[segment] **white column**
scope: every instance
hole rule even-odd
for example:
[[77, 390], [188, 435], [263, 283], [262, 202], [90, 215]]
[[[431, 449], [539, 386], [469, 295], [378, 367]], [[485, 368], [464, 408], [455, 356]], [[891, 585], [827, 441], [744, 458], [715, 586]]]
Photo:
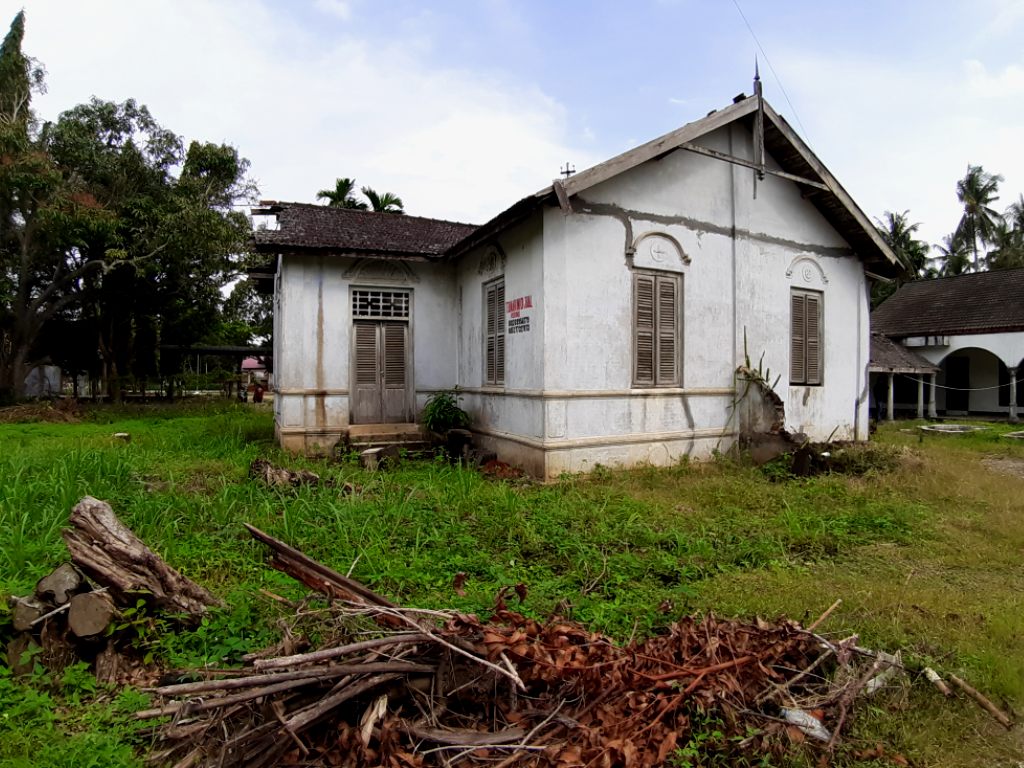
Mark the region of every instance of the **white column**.
[[1018, 406], [1016, 395], [1017, 393], [1017, 366], [1008, 368], [1010, 376], [1009, 411], [1009, 421], [1014, 423], [1018, 421], [1017, 405]]
[[917, 377], [918, 390], [917, 395], [917, 408], [916, 415], [918, 419], [922, 419], [924, 416], [924, 381], [919, 374]]
[[936, 385], [937, 373], [932, 373], [930, 377], [929, 395], [928, 404], [928, 418], [937, 418], [936, 397]]
[[887, 413], [886, 417], [888, 421], [894, 421], [894, 373], [888, 373], [888, 380], [887, 405]]

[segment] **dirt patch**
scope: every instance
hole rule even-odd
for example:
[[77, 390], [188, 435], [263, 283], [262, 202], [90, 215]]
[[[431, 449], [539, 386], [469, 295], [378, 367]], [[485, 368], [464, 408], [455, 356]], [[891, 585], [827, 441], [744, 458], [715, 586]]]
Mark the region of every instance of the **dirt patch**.
[[80, 419], [80, 415], [76, 401], [71, 400], [58, 400], [53, 404], [47, 402], [29, 403], [0, 408], [0, 424], [41, 422], [62, 423], [77, 423]]
[[1015, 476], [1024, 479], [1024, 459], [1020, 459], [1003, 457], [988, 457], [981, 460], [982, 465], [994, 472], [1001, 474]]

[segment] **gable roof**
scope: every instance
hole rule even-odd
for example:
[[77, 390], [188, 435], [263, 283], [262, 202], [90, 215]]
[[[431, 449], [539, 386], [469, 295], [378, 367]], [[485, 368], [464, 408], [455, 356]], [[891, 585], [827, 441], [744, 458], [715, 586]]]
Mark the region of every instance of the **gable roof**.
[[943, 278], [908, 282], [871, 313], [872, 331], [899, 338], [927, 335], [973, 334], [987, 332], [1024, 331], [1024, 268], [975, 273]]
[[760, 102], [763, 106], [765, 150], [781, 167], [781, 171], [766, 169], [768, 173], [786, 178], [800, 185], [806, 196], [832, 226], [850, 245], [867, 266], [884, 275], [893, 275], [900, 264], [892, 250], [882, 239], [873, 224], [824, 165], [782, 117], [764, 100], [751, 96], [737, 99], [732, 105], [569, 177], [522, 199], [476, 230], [451, 249], [450, 256], [463, 253], [525, 218], [542, 205], [558, 203], [565, 208], [571, 206], [571, 199], [592, 187], [646, 162], [680, 149], [687, 150], [754, 167], [751, 163], [691, 144], [697, 139], [734, 122], [753, 126]]
[[262, 229], [254, 231], [253, 238], [257, 251], [267, 253], [297, 252], [380, 257], [438, 259], [452, 246], [478, 228], [474, 225], [402, 214], [372, 212], [303, 203], [268, 201], [253, 209], [253, 215], [277, 215], [278, 230]]
[[918, 354], [909, 349], [878, 333], [872, 333], [870, 343], [870, 354], [869, 371], [874, 372], [901, 373], [930, 373], [940, 371], [939, 367], [935, 366]]

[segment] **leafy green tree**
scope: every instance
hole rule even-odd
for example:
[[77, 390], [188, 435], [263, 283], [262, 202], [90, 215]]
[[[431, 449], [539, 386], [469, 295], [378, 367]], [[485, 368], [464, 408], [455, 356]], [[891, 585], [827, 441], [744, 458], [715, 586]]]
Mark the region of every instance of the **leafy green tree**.
[[980, 166], [968, 165], [967, 173], [957, 184], [957, 195], [964, 211], [955, 233], [971, 250], [973, 255], [972, 268], [977, 271], [984, 265], [979, 253], [979, 245], [986, 245], [992, 242], [996, 229], [1001, 217], [991, 206], [998, 198], [998, 186], [1003, 180], [1002, 176], [988, 173]]
[[24, 395], [24, 378], [32, 367], [45, 359], [46, 353], [39, 347], [44, 326], [76, 302], [82, 282], [101, 272], [107, 262], [80, 248], [85, 238], [110, 226], [111, 220], [74, 178], [65, 178], [45, 150], [45, 128], [40, 132], [31, 109], [31, 94], [43, 87], [43, 70], [21, 51], [26, 17], [18, 13], [0, 47], [0, 400], [9, 400]]
[[365, 186], [360, 189], [369, 201], [371, 209], [376, 212], [395, 213], [400, 214], [404, 213], [404, 204], [400, 197], [389, 192], [380, 194], [370, 187]]
[[147, 378], [160, 375], [172, 382], [180, 364], [179, 353], [159, 351], [161, 346], [191, 344], [203, 337], [217, 320], [221, 298], [219, 290], [235, 273], [235, 255], [242, 250], [249, 233], [248, 218], [232, 206], [251, 198], [255, 189], [244, 179], [248, 164], [229, 146], [192, 142], [186, 151], [180, 137], [157, 123], [146, 108], [132, 100], [119, 104], [96, 99], [67, 111], [46, 131], [46, 148], [67, 180], [75, 180], [99, 206], [113, 217], [113, 226], [82, 239], [81, 250], [94, 256], [116, 257], [106, 271], [83, 282], [82, 316], [97, 328], [97, 345], [111, 397], [120, 398], [123, 383], [134, 380], [144, 389]]
[[356, 185], [355, 179], [345, 177], [336, 179], [335, 189], [321, 189], [317, 194], [317, 199], [325, 199], [327, 207], [335, 207], [359, 210], [368, 210], [368, 204], [355, 197]]

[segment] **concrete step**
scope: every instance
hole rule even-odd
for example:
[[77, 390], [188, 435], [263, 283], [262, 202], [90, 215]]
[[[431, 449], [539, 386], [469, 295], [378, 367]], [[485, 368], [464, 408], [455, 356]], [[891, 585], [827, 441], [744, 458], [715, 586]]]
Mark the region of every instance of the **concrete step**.
[[397, 424], [367, 424], [353, 425], [348, 428], [348, 440], [351, 444], [374, 442], [384, 443], [399, 442], [422, 441], [429, 439], [419, 424], [411, 423], [399, 423]]

